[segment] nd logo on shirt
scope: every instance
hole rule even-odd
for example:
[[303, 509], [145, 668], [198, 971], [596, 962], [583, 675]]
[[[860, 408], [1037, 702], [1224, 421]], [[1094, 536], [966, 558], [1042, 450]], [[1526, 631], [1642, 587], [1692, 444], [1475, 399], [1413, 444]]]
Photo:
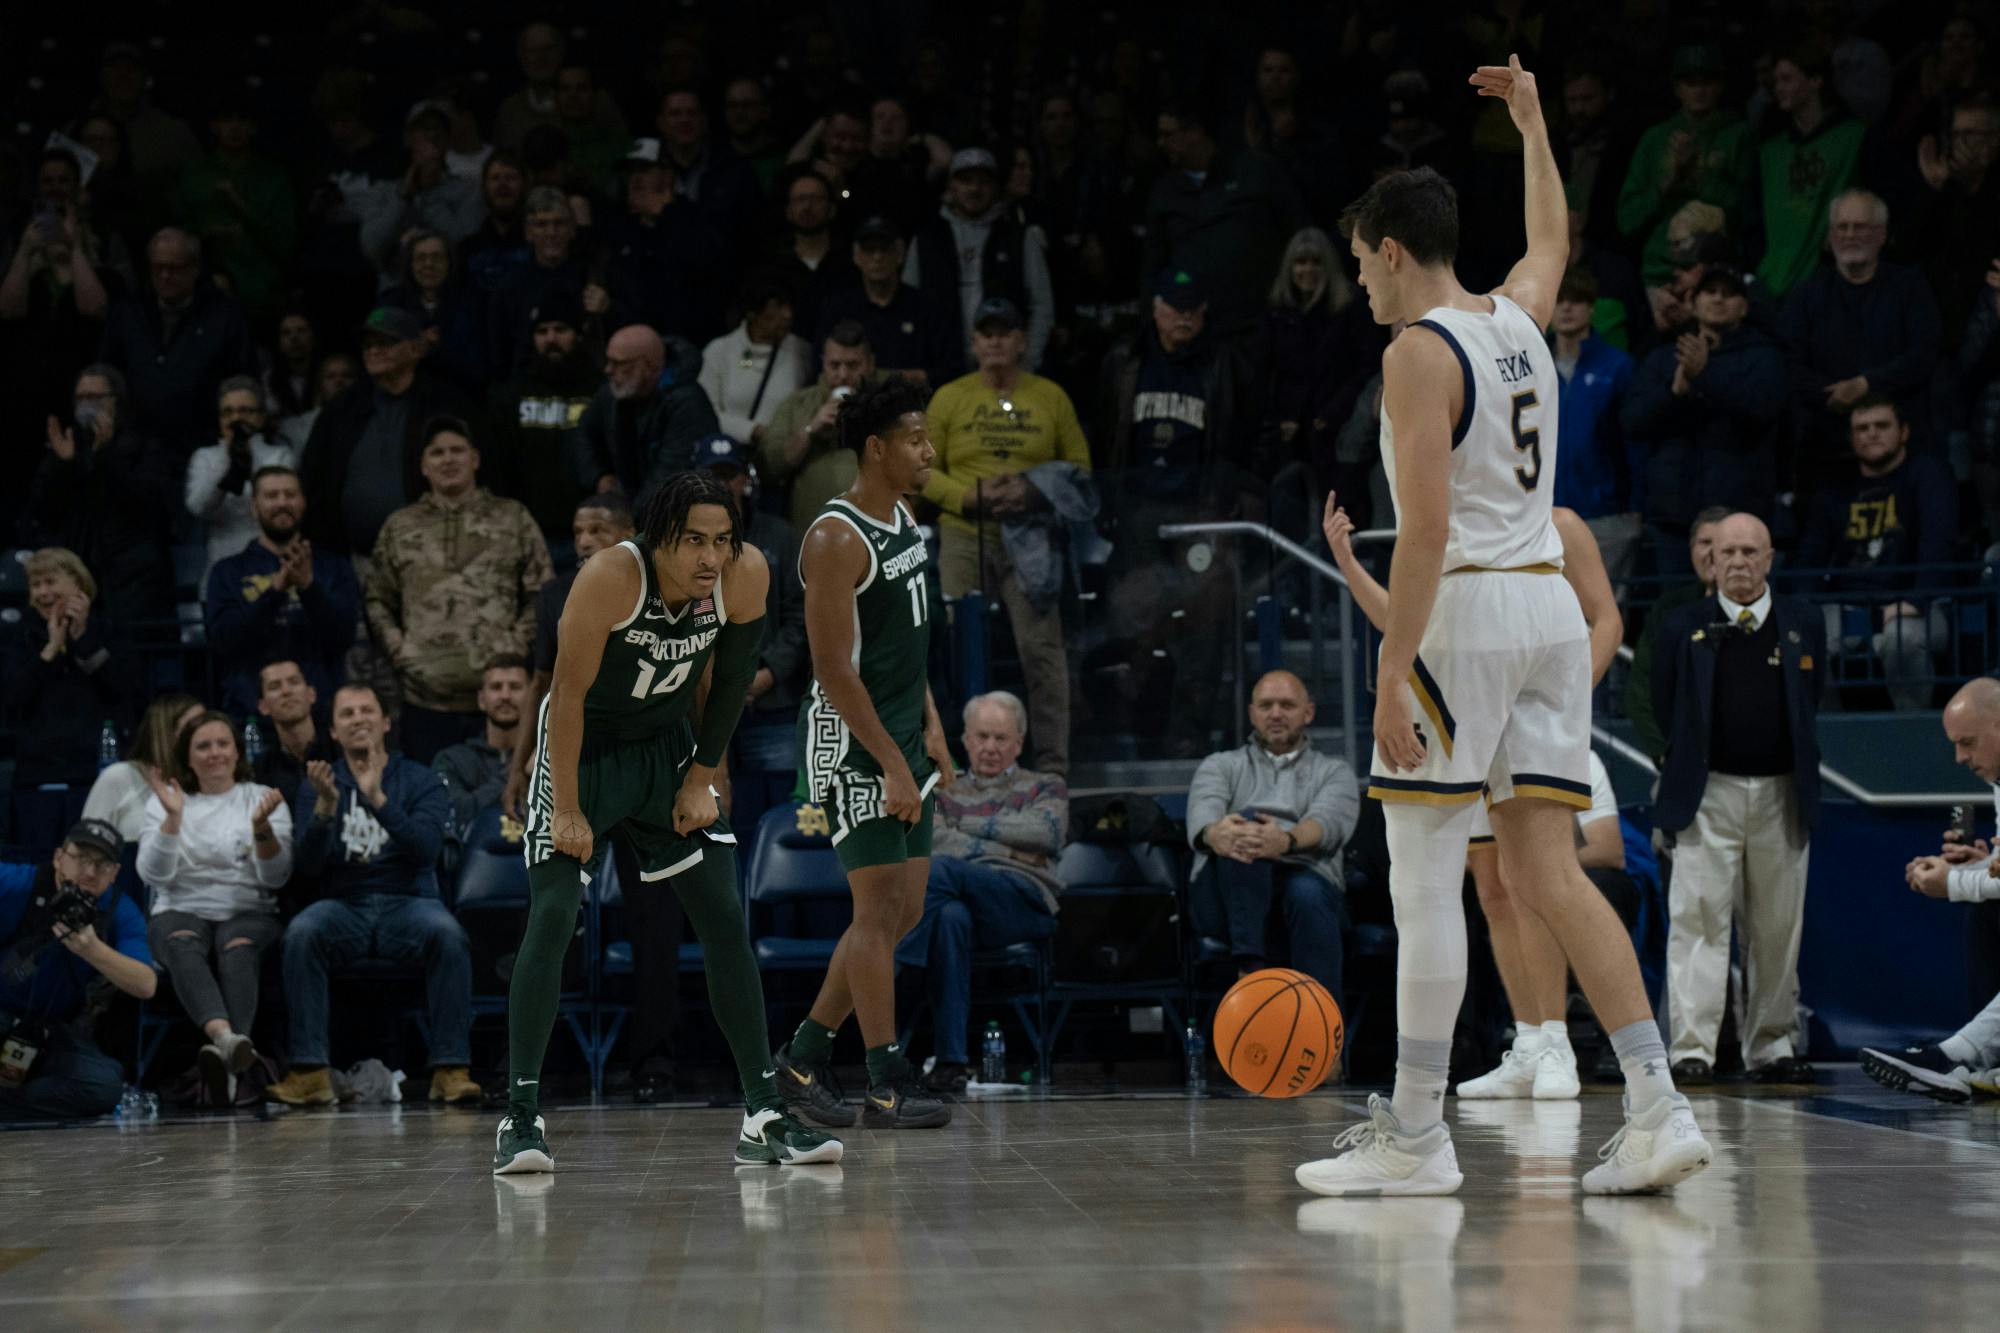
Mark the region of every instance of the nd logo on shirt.
[[347, 861], [357, 863], [371, 862], [385, 850], [389, 840], [386, 831], [368, 807], [357, 795], [349, 804], [340, 832], [343, 855]]

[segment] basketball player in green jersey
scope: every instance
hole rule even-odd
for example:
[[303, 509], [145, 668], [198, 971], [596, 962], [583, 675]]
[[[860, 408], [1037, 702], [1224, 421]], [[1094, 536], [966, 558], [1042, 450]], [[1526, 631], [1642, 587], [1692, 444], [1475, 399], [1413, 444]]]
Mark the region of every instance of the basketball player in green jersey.
[[[712, 1007], [735, 1058], [747, 1105], [734, 1159], [747, 1165], [838, 1162], [843, 1145], [791, 1119], [773, 1083], [761, 980], [750, 947], [737, 888], [735, 842], [710, 786], [741, 712], [762, 636], [769, 571], [757, 547], [745, 545], [731, 494], [709, 472], [671, 477], [646, 507], [639, 537], [602, 550], [583, 566], [563, 607], [552, 686], [540, 709], [525, 833], [532, 906], [510, 986], [508, 1111], [496, 1134], [495, 1174], [553, 1171], [538, 1105], [538, 1080], [558, 1004], [564, 955], [573, 936], [584, 883], [596, 872], [612, 829], [621, 827], [635, 850], [640, 883], [622, 886], [626, 895], [676, 891], [701, 943]], [[690, 721], [705, 674], [713, 668], [698, 727]]]
[[868, 1082], [864, 1121], [871, 1128], [931, 1128], [949, 1123], [950, 1107], [925, 1089], [899, 1048], [894, 1010], [894, 947], [921, 918], [932, 845], [932, 792], [952, 779], [952, 762], [926, 677], [931, 609], [925, 542], [903, 497], [923, 490], [935, 455], [925, 419], [926, 395], [906, 380], [895, 377], [847, 398], [836, 421], [841, 441], [858, 455], [858, 479], [846, 493], [828, 502], [804, 535], [799, 562], [815, 679], [800, 716], [799, 752], [804, 758], [811, 798], [826, 809], [834, 847], [852, 888], [853, 921], [837, 945], [818, 997], [794, 1038], [774, 1057], [784, 1097], [822, 1125], [851, 1126], [856, 1115], [833, 1084], [828, 1060], [833, 1036], [850, 1011], [857, 1015], [866, 1051]]

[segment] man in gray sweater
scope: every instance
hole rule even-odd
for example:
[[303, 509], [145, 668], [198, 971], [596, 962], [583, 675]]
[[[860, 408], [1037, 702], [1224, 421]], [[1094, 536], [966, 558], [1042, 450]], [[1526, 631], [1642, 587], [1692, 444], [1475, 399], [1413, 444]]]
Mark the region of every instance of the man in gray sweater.
[[1056, 931], [1057, 896], [1062, 886], [1053, 869], [1066, 835], [1069, 796], [1063, 778], [1022, 769], [1017, 764], [1027, 729], [1026, 706], [1012, 693], [996, 691], [974, 698], [965, 705], [963, 741], [970, 769], [935, 797], [935, 826], [923, 917], [895, 950], [898, 965], [926, 967], [936, 1030], [936, 1060], [925, 1082], [935, 1092], [961, 1092], [968, 1079], [967, 1047], [973, 951], [1044, 939]]
[[1285, 955], [1293, 967], [1315, 978], [1341, 1004], [1345, 908], [1341, 852], [1359, 817], [1359, 789], [1354, 772], [1343, 760], [1314, 751], [1305, 733], [1316, 714], [1303, 682], [1289, 671], [1273, 671], [1256, 682], [1249, 708], [1254, 737], [1241, 748], [1209, 755], [1199, 764], [1190, 787], [1186, 822], [1195, 854], [1190, 908], [1199, 935], [1226, 941], [1241, 976]]

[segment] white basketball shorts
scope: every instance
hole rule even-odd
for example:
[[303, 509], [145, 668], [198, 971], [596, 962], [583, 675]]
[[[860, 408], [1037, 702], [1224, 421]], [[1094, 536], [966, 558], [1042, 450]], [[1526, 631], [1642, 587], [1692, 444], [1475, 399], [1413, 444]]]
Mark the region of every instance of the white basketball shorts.
[[1414, 667], [1404, 683], [1426, 751], [1416, 771], [1393, 772], [1376, 748], [1368, 794], [1386, 803], [1414, 803], [1447, 806], [1524, 796], [1550, 799], [1582, 809], [1590, 805], [1590, 666], [1587, 627], [1572, 589], [1558, 572], [1465, 570], [1445, 574]]

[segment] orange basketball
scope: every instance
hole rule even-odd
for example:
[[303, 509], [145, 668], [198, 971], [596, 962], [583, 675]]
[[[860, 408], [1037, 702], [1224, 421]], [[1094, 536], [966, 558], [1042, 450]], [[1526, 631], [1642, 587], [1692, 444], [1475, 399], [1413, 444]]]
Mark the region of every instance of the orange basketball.
[[1306, 974], [1286, 968], [1267, 968], [1241, 978], [1224, 997], [1216, 1013], [1212, 1031], [1212, 1049], [1230, 1078], [1247, 1091], [1260, 1097], [1291, 1098], [1315, 1089], [1336, 1065], [1343, 1038], [1342, 1014], [1324, 987]]

